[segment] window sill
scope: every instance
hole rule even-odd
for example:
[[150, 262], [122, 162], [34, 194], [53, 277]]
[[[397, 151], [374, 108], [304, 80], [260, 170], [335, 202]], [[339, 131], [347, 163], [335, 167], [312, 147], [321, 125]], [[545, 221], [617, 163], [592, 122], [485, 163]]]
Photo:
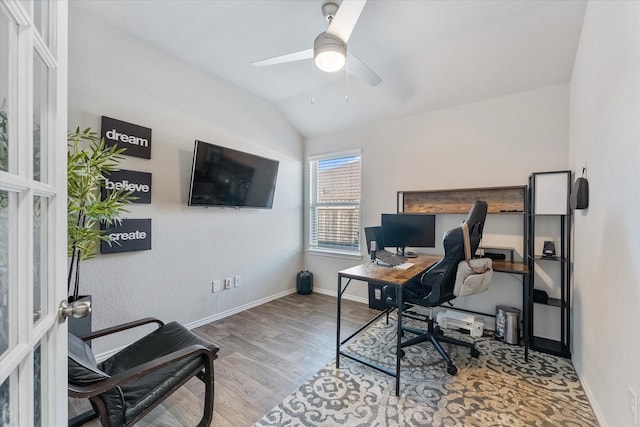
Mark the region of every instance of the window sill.
[[361, 260], [363, 256], [361, 254], [352, 252], [345, 252], [333, 250], [309, 249], [307, 249], [306, 252], [308, 254], [329, 257], [348, 259]]

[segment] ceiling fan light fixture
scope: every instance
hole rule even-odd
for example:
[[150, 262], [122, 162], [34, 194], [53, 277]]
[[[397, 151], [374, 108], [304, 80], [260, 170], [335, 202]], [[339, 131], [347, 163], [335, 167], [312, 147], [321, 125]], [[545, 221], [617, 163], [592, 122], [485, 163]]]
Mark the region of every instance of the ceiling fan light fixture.
[[314, 45], [314, 62], [319, 69], [326, 72], [334, 72], [343, 68], [346, 62], [346, 44], [339, 38], [331, 34], [325, 32], [318, 35], [315, 40]]

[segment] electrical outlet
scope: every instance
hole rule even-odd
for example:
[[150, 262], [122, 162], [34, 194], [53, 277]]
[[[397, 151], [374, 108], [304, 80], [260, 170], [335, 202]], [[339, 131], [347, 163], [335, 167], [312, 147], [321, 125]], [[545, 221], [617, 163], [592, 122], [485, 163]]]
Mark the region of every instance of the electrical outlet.
[[234, 278], [234, 286], [236, 287], [240, 287], [241, 285], [241, 277], [240, 275], [236, 275]]
[[222, 289], [221, 281], [219, 280], [214, 280], [212, 283], [212, 291], [213, 293], [221, 291]]
[[629, 396], [629, 409], [633, 416], [634, 425], [638, 425], [638, 405], [637, 396], [633, 389], [630, 387], [628, 388]]
[[230, 277], [224, 279], [224, 289], [230, 289], [232, 284], [232, 278]]

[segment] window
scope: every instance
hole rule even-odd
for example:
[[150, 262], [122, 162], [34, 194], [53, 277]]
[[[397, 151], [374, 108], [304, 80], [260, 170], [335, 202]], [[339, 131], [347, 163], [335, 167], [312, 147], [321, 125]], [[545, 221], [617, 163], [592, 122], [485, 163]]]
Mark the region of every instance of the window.
[[342, 253], [360, 254], [360, 208], [361, 186], [361, 156], [359, 150], [355, 152], [343, 153], [309, 159], [310, 182], [309, 229], [309, 249], [314, 250]]

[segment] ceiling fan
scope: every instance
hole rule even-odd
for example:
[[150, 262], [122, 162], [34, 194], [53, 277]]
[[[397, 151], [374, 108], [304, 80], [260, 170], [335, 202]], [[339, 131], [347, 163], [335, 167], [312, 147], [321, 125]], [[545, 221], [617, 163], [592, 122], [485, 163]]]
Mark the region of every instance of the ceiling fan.
[[343, 0], [339, 7], [334, 1], [326, 1], [322, 7], [322, 13], [330, 23], [328, 29], [317, 36], [314, 42], [314, 47], [309, 49], [252, 62], [252, 65], [259, 67], [291, 62], [306, 59], [313, 59], [317, 67], [323, 71], [334, 72], [342, 69], [347, 61], [348, 72], [354, 76], [374, 87], [382, 81], [372, 70], [356, 57], [352, 52], [347, 50], [347, 43], [359, 17], [366, 3], [366, 0]]

